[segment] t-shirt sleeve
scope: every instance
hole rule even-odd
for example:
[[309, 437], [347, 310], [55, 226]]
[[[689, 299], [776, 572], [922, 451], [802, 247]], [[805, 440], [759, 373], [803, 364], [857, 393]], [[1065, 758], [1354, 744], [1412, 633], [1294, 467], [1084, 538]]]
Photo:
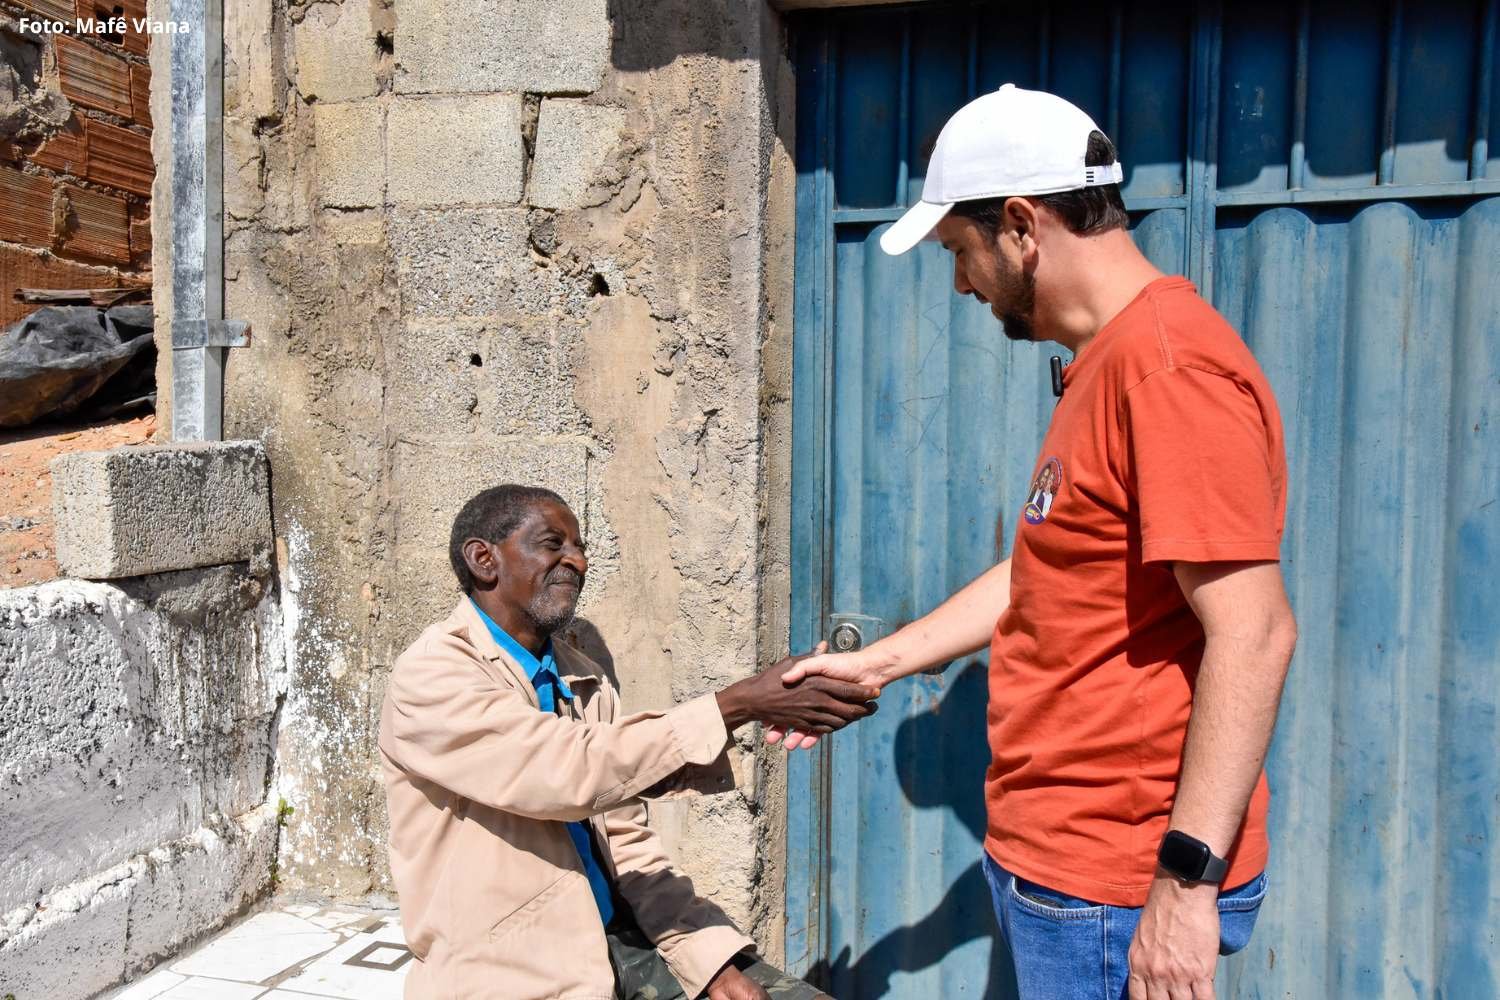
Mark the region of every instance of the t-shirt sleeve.
[[1192, 562], [1278, 560], [1280, 545], [1280, 525], [1267, 429], [1262, 411], [1250, 389], [1230, 377], [1180, 365], [1155, 372], [1126, 392], [1129, 484], [1138, 505], [1143, 562], [1183, 561]]

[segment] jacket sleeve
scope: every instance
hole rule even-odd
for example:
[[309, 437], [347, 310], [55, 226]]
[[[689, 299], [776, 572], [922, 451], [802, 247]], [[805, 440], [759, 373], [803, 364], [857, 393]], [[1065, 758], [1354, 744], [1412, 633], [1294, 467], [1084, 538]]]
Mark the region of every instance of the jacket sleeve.
[[652, 940], [688, 998], [698, 998], [712, 978], [733, 955], [755, 946], [716, 905], [698, 896], [690, 878], [675, 867], [656, 833], [647, 826], [646, 808], [638, 802], [608, 812], [602, 818], [617, 876], [615, 885], [630, 907], [640, 928]]
[[607, 724], [578, 722], [539, 712], [520, 691], [493, 678], [472, 651], [451, 635], [430, 636], [400, 658], [389, 682], [379, 743], [395, 764], [464, 798], [500, 810], [543, 820], [575, 821], [625, 804], [685, 766], [710, 764], [724, 751], [729, 736], [712, 693], [661, 712], [636, 713]]

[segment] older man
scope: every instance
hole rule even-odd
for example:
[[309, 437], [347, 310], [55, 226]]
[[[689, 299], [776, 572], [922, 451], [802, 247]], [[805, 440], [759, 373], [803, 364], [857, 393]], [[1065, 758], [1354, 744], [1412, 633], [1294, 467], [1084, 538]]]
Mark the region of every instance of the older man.
[[830, 732], [873, 712], [873, 688], [823, 677], [790, 689], [780, 682], [791, 661], [666, 711], [617, 716], [617, 694], [596, 664], [554, 634], [571, 620], [588, 567], [577, 520], [561, 497], [546, 489], [506, 485], [483, 491], [465, 504], [453, 524], [449, 557], [464, 594], [448, 619], [427, 629], [396, 661], [382, 711], [379, 743], [388, 790], [391, 864], [414, 964], [405, 987], [408, 997], [516, 1000], [699, 997], [723, 1000], [814, 997], [817, 991], [784, 977], [746, 953], [753, 945], [719, 909], [696, 895], [691, 881], [675, 868], [647, 823], [641, 797], [673, 791], [715, 774], [723, 788], [732, 780], [722, 758], [732, 730], [757, 718], [815, 733]]

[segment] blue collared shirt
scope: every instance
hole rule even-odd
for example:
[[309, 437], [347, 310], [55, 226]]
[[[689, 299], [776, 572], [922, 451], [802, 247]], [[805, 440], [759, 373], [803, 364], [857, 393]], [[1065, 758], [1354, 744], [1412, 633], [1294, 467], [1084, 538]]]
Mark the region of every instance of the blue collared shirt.
[[[512, 637], [474, 603], [475, 609], [495, 640], [524, 670], [537, 692], [540, 710], [549, 714], [555, 713], [558, 700], [571, 701], [573, 694], [557, 672], [550, 639], [540, 660]], [[587, 822], [577, 821], [565, 824], [581, 859], [603, 923], [607, 926], [613, 915], [613, 905], [609, 883], [595, 854], [595, 844]]]

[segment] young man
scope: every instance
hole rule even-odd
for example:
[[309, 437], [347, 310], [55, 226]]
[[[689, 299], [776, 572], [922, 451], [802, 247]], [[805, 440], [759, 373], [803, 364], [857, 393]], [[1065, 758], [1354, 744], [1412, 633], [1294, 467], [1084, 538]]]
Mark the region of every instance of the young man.
[[727, 789], [733, 778], [723, 759], [731, 730], [758, 718], [828, 733], [872, 712], [874, 690], [825, 677], [790, 689], [780, 681], [792, 658], [757, 675], [666, 711], [618, 716], [616, 692], [598, 666], [554, 634], [571, 620], [589, 566], [576, 519], [562, 499], [546, 489], [507, 485], [485, 490], [465, 504], [453, 524], [449, 557], [464, 593], [448, 620], [430, 627], [396, 660], [383, 705], [379, 739], [390, 813], [389, 851], [407, 940], [415, 960], [405, 985], [408, 999], [519, 1000], [708, 997], [712, 1000], [810, 1000], [817, 992], [743, 953], [752, 943], [675, 868], [647, 823], [641, 797], [693, 785]]
[[[1165, 277], [1139, 252], [1128, 233], [1114, 148], [1083, 111], [1056, 96], [1007, 85], [959, 110], [939, 134], [920, 202], [882, 236], [882, 248], [899, 255], [932, 233], [953, 256], [955, 290], [987, 304], [1013, 340], [1055, 340], [1075, 354], [1032, 475], [1035, 492], [1016, 519], [1013, 553], [925, 617], [859, 652], [805, 659], [786, 678], [820, 675], [879, 686], [990, 645], [988, 820], [984, 865], [1024, 998], [1211, 998], [1217, 956], [1245, 946], [1265, 890], [1267, 786], [1262, 768], [1296, 634], [1278, 563], [1287, 492], [1280, 414], [1266, 378], [1238, 336], [1183, 277]], [[793, 731], [785, 739], [792, 749], [816, 740]]]

